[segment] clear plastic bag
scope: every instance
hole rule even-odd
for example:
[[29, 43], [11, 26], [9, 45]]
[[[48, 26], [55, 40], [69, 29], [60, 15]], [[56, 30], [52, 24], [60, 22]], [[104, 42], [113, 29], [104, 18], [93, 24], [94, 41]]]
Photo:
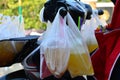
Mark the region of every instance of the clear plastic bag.
[[87, 45], [89, 52], [89, 53], [93, 52], [97, 47], [98, 49], [98, 45], [95, 35], [95, 31], [97, 28], [97, 27], [102, 25], [103, 26], [107, 25], [105, 24], [107, 23], [103, 20], [100, 20], [99, 16], [97, 14], [93, 13], [92, 16], [93, 17], [89, 20], [86, 20], [85, 24], [83, 24], [81, 31], [81, 33], [83, 37], [83, 38], [85, 41]]
[[68, 69], [72, 77], [80, 76], [85, 75], [93, 75], [94, 73], [90, 57], [87, 47], [84, 41], [83, 40], [83, 39], [80, 32], [77, 27], [69, 13], [67, 14], [67, 18], [68, 26], [69, 26], [67, 30], [66, 28], [66, 32], [70, 33], [68, 34], [70, 45], [70, 57], [68, 67]]
[[66, 26], [66, 20], [65, 20], [66, 18], [63, 19], [60, 15], [59, 12], [59, 10], [53, 22], [45, 34], [44, 34], [42, 43], [41, 44], [41, 53], [40, 51], [41, 55], [43, 52], [45, 59], [46, 63], [48, 68], [53, 75], [59, 78], [60, 77], [63, 75], [67, 68], [68, 64], [69, 57], [70, 53], [69, 42], [66, 31], [65, 32]]
[[0, 20], [1, 18], [0, 23], [0, 40], [14, 38], [21, 37], [25, 37], [24, 23], [24, 22], [23, 20], [20, 24], [19, 19], [20, 16], [15, 16], [9, 17], [11, 16], [3, 16], [5, 15], [1, 16]]

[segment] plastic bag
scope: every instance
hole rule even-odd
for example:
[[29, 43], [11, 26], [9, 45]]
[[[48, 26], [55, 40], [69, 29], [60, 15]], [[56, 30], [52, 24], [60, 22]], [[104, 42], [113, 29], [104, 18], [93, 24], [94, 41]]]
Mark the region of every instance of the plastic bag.
[[23, 20], [20, 24], [19, 19], [20, 16], [11, 16], [13, 17], [7, 16], [1, 16], [1, 18], [0, 23], [1, 21], [0, 26], [0, 40], [13, 38], [20, 37], [24, 37], [25, 35], [24, 27], [24, 23]]
[[99, 27], [97, 26], [102, 26], [100, 25], [105, 26], [106, 24], [106, 23], [103, 19], [103, 21], [100, 20], [97, 14], [93, 13], [92, 18], [90, 20], [86, 20], [85, 24], [83, 24], [81, 31], [81, 33], [87, 45], [88, 49], [90, 53], [93, 52], [97, 47], [98, 49], [98, 45], [95, 35], [95, 30]]
[[67, 20], [69, 28], [67, 30], [68, 34], [69, 33], [68, 35], [70, 43], [70, 57], [68, 67], [68, 69], [72, 77], [80, 76], [85, 75], [93, 75], [94, 73], [91, 61], [90, 56], [88, 52], [87, 46], [86, 45], [82, 38], [81, 34], [73, 20], [69, 13], [67, 15]]
[[40, 54], [40, 78], [43, 79], [48, 77], [52, 75], [52, 74], [48, 68], [46, 64], [46, 63], [45, 59], [44, 54]]
[[53, 75], [59, 78], [60, 77], [61, 77], [66, 70], [67, 68], [69, 57], [70, 53], [69, 42], [67, 35], [66, 31], [65, 33], [66, 25], [65, 26], [66, 22], [65, 19], [63, 19], [60, 15], [58, 10], [58, 12], [52, 24], [52, 25], [48, 31], [47, 29], [47, 31], [44, 35], [43, 40], [41, 44], [41, 52], [39, 53], [43, 53], [45, 58], [46, 63], [48, 68]]
[[[41, 53], [40, 51], [40, 78], [43, 79], [48, 77], [52, 75], [52, 74], [49, 70], [46, 64], [45, 57], [44, 58], [44, 53]], [[45, 38], [47, 35], [47, 31], [48, 33], [51, 28], [52, 24], [52, 22], [51, 24], [48, 20], [47, 27], [46, 31], [45, 31], [43, 36], [42, 39], [46, 39]]]

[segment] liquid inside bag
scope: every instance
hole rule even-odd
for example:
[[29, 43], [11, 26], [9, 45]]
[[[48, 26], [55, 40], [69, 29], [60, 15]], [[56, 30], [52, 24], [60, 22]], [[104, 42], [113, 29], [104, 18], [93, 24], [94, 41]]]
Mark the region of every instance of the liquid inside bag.
[[70, 54], [70, 48], [69, 48], [67, 43], [66, 40], [62, 39], [57, 38], [59, 39], [52, 39], [54, 38], [50, 39], [49, 37], [49, 40], [47, 40], [41, 44], [42, 48], [41, 46], [41, 52], [43, 52], [45, 58], [46, 64], [49, 70], [55, 77], [60, 78], [64, 73], [67, 69], [68, 65], [69, 58]]
[[71, 16], [68, 14], [67, 13], [68, 29], [67, 27], [66, 31], [68, 34], [68, 36], [70, 44], [69, 43], [70, 47], [70, 57], [68, 67], [68, 69], [70, 73], [71, 77], [74, 77], [86, 75], [93, 75], [94, 73], [92, 64], [89, 53], [86, 43], [84, 42], [83, 37], [82, 37], [80, 32], [73, 20]]
[[96, 44], [89, 44], [88, 42], [87, 46], [90, 53], [92, 53], [94, 50], [98, 48], [98, 45]]
[[[77, 54], [72, 53], [70, 54], [69, 65], [69, 70], [72, 77], [80, 76], [85, 75], [93, 75], [93, 68], [91, 64], [89, 58], [88, 60], [89, 56], [88, 55], [84, 53], [80, 54], [80, 55], [76, 53]], [[84, 61], [83, 59], [84, 57]]]
[[67, 54], [69, 54], [66, 50], [68, 49], [66, 48], [60, 48], [50, 47], [52, 48], [47, 48], [45, 52], [45, 55], [46, 63], [51, 73], [52, 73], [57, 77], [61, 77], [64, 73], [66, 71], [67, 67], [68, 63], [67, 65], [69, 57], [65, 57], [70, 55]]
[[70, 57], [68, 67], [68, 69], [72, 77], [80, 76], [85, 75], [93, 75], [94, 74], [93, 67], [91, 61], [90, 56], [85, 49], [84, 46], [80, 40], [78, 41], [79, 40], [75, 40], [79, 43], [74, 42], [73, 44], [74, 48], [73, 46], [70, 52]]

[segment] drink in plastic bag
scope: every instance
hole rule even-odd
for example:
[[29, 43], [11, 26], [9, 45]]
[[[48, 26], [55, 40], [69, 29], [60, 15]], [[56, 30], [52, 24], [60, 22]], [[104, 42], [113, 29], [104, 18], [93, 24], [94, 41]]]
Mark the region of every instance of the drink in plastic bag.
[[53, 22], [49, 28], [47, 28], [47, 30], [44, 36], [43, 37], [43, 42], [41, 44], [41, 48], [40, 52], [44, 54], [46, 63], [47, 66], [50, 71], [55, 77], [60, 78], [64, 73], [67, 69], [69, 57], [70, 55], [70, 50], [68, 36], [67, 37], [68, 33], [66, 31], [67, 26], [66, 23], [66, 17], [63, 18], [59, 13], [59, 10], [61, 9], [59, 9], [57, 14], [56, 14], [55, 18]]
[[85, 47], [82, 41], [80, 40], [82, 39], [77, 39], [76, 37], [75, 41], [72, 41], [71, 51], [70, 52], [70, 56], [69, 60], [68, 69], [72, 77], [80, 76], [85, 75], [93, 75], [94, 74], [93, 67], [91, 62], [90, 55], [89, 56], [88, 51]]
[[87, 75], [93, 75], [94, 73], [90, 57], [86, 43], [84, 41], [82, 35], [81, 37], [81, 33], [74, 22], [70, 14], [67, 14], [67, 18], [68, 26], [69, 26], [66, 30], [66, 31], [68, 34], [70, 49], [70, 57], [68, 67], [68, 69], [72, 77]]
[[66, 48], [62, 48], [50, 47], [51, 48], [47, 48], [45, 52], [45, 57], [46, 63], [48, 67], [48, 68], [52, 74], [53, 73], [56, 77], [61, 77], [64, 73], [66, 71], [68, 63], [67, 65], [69, 57], [70, 56], [66, 53], [69, 52], [65, 50], [68, 50]]
[[79, 76], [86, 75], [86, 74], [89, 75], [93, 74], [93, 68], [89, 59], [89, 56], [86, 54], [85, 53], [79, 54], [75, 53], [77, 54], [72, 53], [70, 54], [69, 65], [69, 70], [72, 77], [75, 77], [79, 75]]
[[87, 46], [90, 53], [94, 51], [94, 50], [98, 48], [98, 45], [96, 44], [89, 44], [88, 42]]

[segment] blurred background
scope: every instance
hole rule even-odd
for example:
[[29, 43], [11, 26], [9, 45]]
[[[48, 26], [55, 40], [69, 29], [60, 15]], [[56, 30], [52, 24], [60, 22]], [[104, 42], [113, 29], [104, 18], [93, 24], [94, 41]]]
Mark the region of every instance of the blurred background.
[[[46, 0], [21, 0], [22, 4], [21, 3], [22, 9], [22, 14], [24, 18], [25, 27], [23, 27], [27, 30], [29, 29], [33, 29], [33, 28], [38, 30], [39, 29], [44, 30], [46, 29], [46, 25], [45, 24], [40, 22], [39, 17], [39, 13], [44, 4]], [[112, 2], [109, 0], [80, 0], [91, 5], [93, 9], [94, 8], [97, 8], [104, 9], [106, 15], [105, 16], [107, 17], [104, 17], [108, 23], [109, 21], [110, 23], [111, 15], [112, 17], [113, 6]], [[18, 0], [0, 0], [0, 14], [12, 16], [17, 15], [19, 15], [18, 10], [19, 4]]]
[[102, 9], [104, 12], [104, 14], [99, 17], [103, 19], [108, 23], [112, 22], [111, 21], [112, 15], [113, 14], [114, 4], [110, 1], [112, 0], [80, 0], [86, 3], [90, 4], [93, 9]]
[[[39, 19], [39, 15], [40, 11], [44, 4], [47, 0], [21, 0], [22, 4], [21, 2], [22, 9], [22, 13], [24, 20], [24, 27], [26, 31], [26, 34], [28, 34], [33, 31], [33, 32], [38, 31], [36, 32], [42, 33], [45, 29], [46, 31], [46, 24], [41, 22]], [[99, 17], [105, 19], [107, 23], [110, 23], [113, 11], [114, 6], [112, 2], [109, 0], [80, 0], [83, 2], [90, 4], [93, 9], [102, 9], [104, 10], [104, 14], [101, 16]], [[0, 0], [0, 14], [10, 16], [18, 16], [19, 14], [18, 8], [19, 6], [19, 1], [17, 0]], [[0, 76], [1, 76], [7, 73], [20, 69], [22, 69], [22, 68], [21, 64], [15, 64], [9, 67], [1, 68], [0, 69]]]

